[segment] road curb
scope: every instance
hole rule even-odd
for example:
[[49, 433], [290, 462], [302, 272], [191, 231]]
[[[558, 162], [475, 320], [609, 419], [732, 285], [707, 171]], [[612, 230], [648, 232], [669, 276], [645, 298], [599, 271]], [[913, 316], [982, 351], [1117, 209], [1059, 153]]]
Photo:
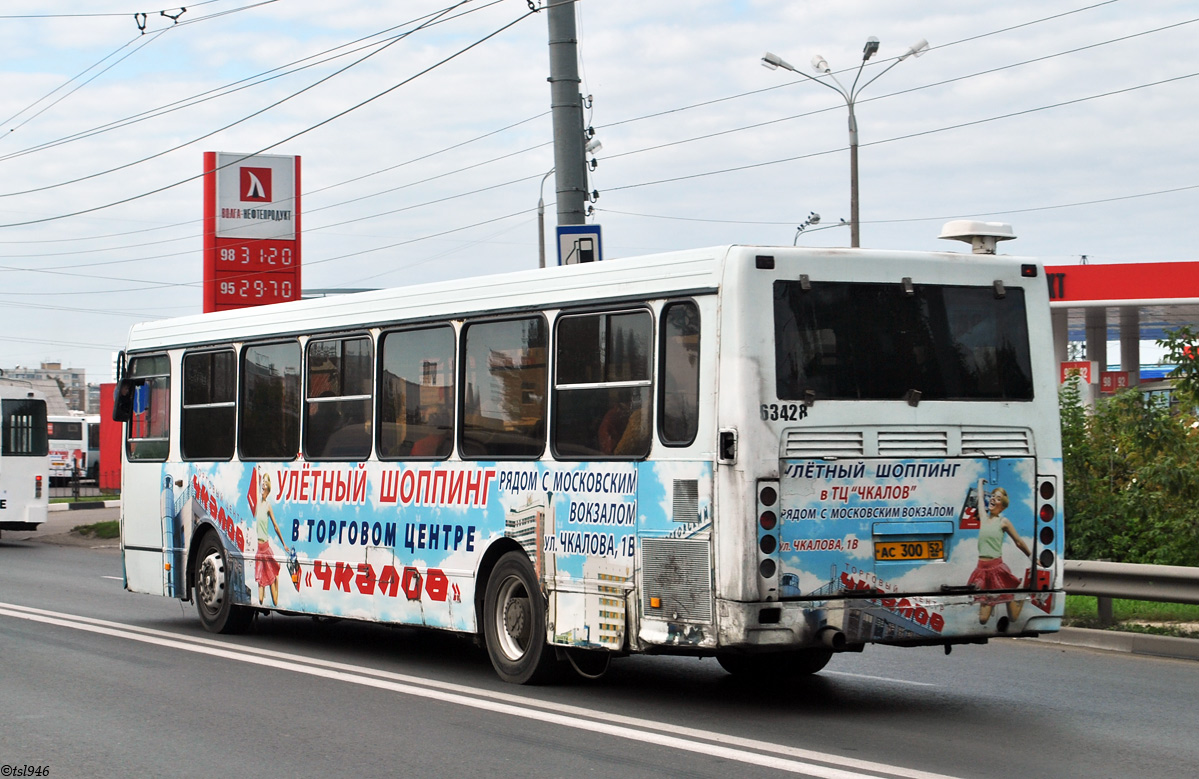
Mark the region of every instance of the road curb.
[[1193, 660], [1199, 660], [1199, 640], [1184, 638], [1122, 631], [1064, 627], [1058, 633], [1041, 635], [1035, 641], [1141, 655]]
[[53, 512], [72, 510], [80, 510], [110, 508], [119, 508], [122, 502], [119, 500], [93, 501], [70, 503], [56, 503], [48, 505], [48, 511]]

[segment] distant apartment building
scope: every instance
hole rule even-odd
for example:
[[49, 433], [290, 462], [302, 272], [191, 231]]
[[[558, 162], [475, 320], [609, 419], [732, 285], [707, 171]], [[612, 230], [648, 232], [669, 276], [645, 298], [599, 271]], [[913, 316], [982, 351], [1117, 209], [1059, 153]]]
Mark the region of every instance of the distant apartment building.
[[88, 386], [84, 369], [63, 368], [60, 362], [42, 362], [39, 368], [33, 368], [22, 366], [3, 370], [3, 376], [8, 379], [39, 380], [53, 380], [60, 388], [64, 399], [68, 408], [75, 411], [86, 412], [90, 411]]

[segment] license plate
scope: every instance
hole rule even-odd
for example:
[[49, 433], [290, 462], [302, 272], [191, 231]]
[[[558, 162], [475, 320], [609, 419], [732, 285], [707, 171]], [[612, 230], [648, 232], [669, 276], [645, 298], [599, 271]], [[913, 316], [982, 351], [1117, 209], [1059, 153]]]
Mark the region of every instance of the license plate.
[[875, 541], [874, 546], [875, 561], [935, 560], [944, 560], [944, 541], [907, 541], [879, 542]]

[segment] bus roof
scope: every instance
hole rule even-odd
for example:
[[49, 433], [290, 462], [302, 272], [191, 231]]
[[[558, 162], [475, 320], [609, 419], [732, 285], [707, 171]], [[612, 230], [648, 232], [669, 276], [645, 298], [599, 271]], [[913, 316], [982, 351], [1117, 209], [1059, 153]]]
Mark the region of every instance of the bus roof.
[[722, 283], [726, 261], [748, 260], [759, 254], [805, 256], [815, 260], [856, 258], [870, 260], [920, 262], [952, 260], [1009, 264], [1021, 258], [973, 255], [950, 252], [908, 252], [871, 250], [728, 245], [443, 281], [152, 321], [132, 326], [127, 348], [132, 351], [287, 336], [302, 333], [359, 329], [401, 321], [412, 322], [627, 299], [716, 293]]
[[[45, 398], [42, 392], [32, 388], [25, 382], [21, 380], [10, 380], [8, 381], [0, 381], [0, 398], [7, 399], [22, 399], [27, 398], [40, 399], [44, 400]], [[22, 383], [14, 383], [18, 381]]]

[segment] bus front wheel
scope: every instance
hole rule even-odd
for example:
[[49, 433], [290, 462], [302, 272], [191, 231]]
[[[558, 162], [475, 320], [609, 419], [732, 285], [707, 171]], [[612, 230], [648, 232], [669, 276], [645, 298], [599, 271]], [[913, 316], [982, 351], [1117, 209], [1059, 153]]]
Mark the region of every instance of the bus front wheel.
[[246, 632], [253, 620], [254, 612], [249, 607], [233, 604], [229, 575], [231, 571], [225, 550], [213, 532], [205, 535], [198, 552], [193, 587], [194, 597], [201, 622], [208, 632], [233, 634]]
[[795, 678], [814, 674], [825, 668], [833, 653], [828, 649], [815, 648], [810, 649], [764, 654], [717, 654], [717, 661], [727, 672], [737, 677], [752, 679], [762, 679]]
[[483, 620], [484, 636], [489, 656], [496, 671], [504, 681], [521, 684], [549, 681], [556, 670], [557, 663], [554, 651], [546, 642], [546, 606], [531, 563], [523, 551], [511, 551], [501, 557], [490, 575], [485, 594]]

